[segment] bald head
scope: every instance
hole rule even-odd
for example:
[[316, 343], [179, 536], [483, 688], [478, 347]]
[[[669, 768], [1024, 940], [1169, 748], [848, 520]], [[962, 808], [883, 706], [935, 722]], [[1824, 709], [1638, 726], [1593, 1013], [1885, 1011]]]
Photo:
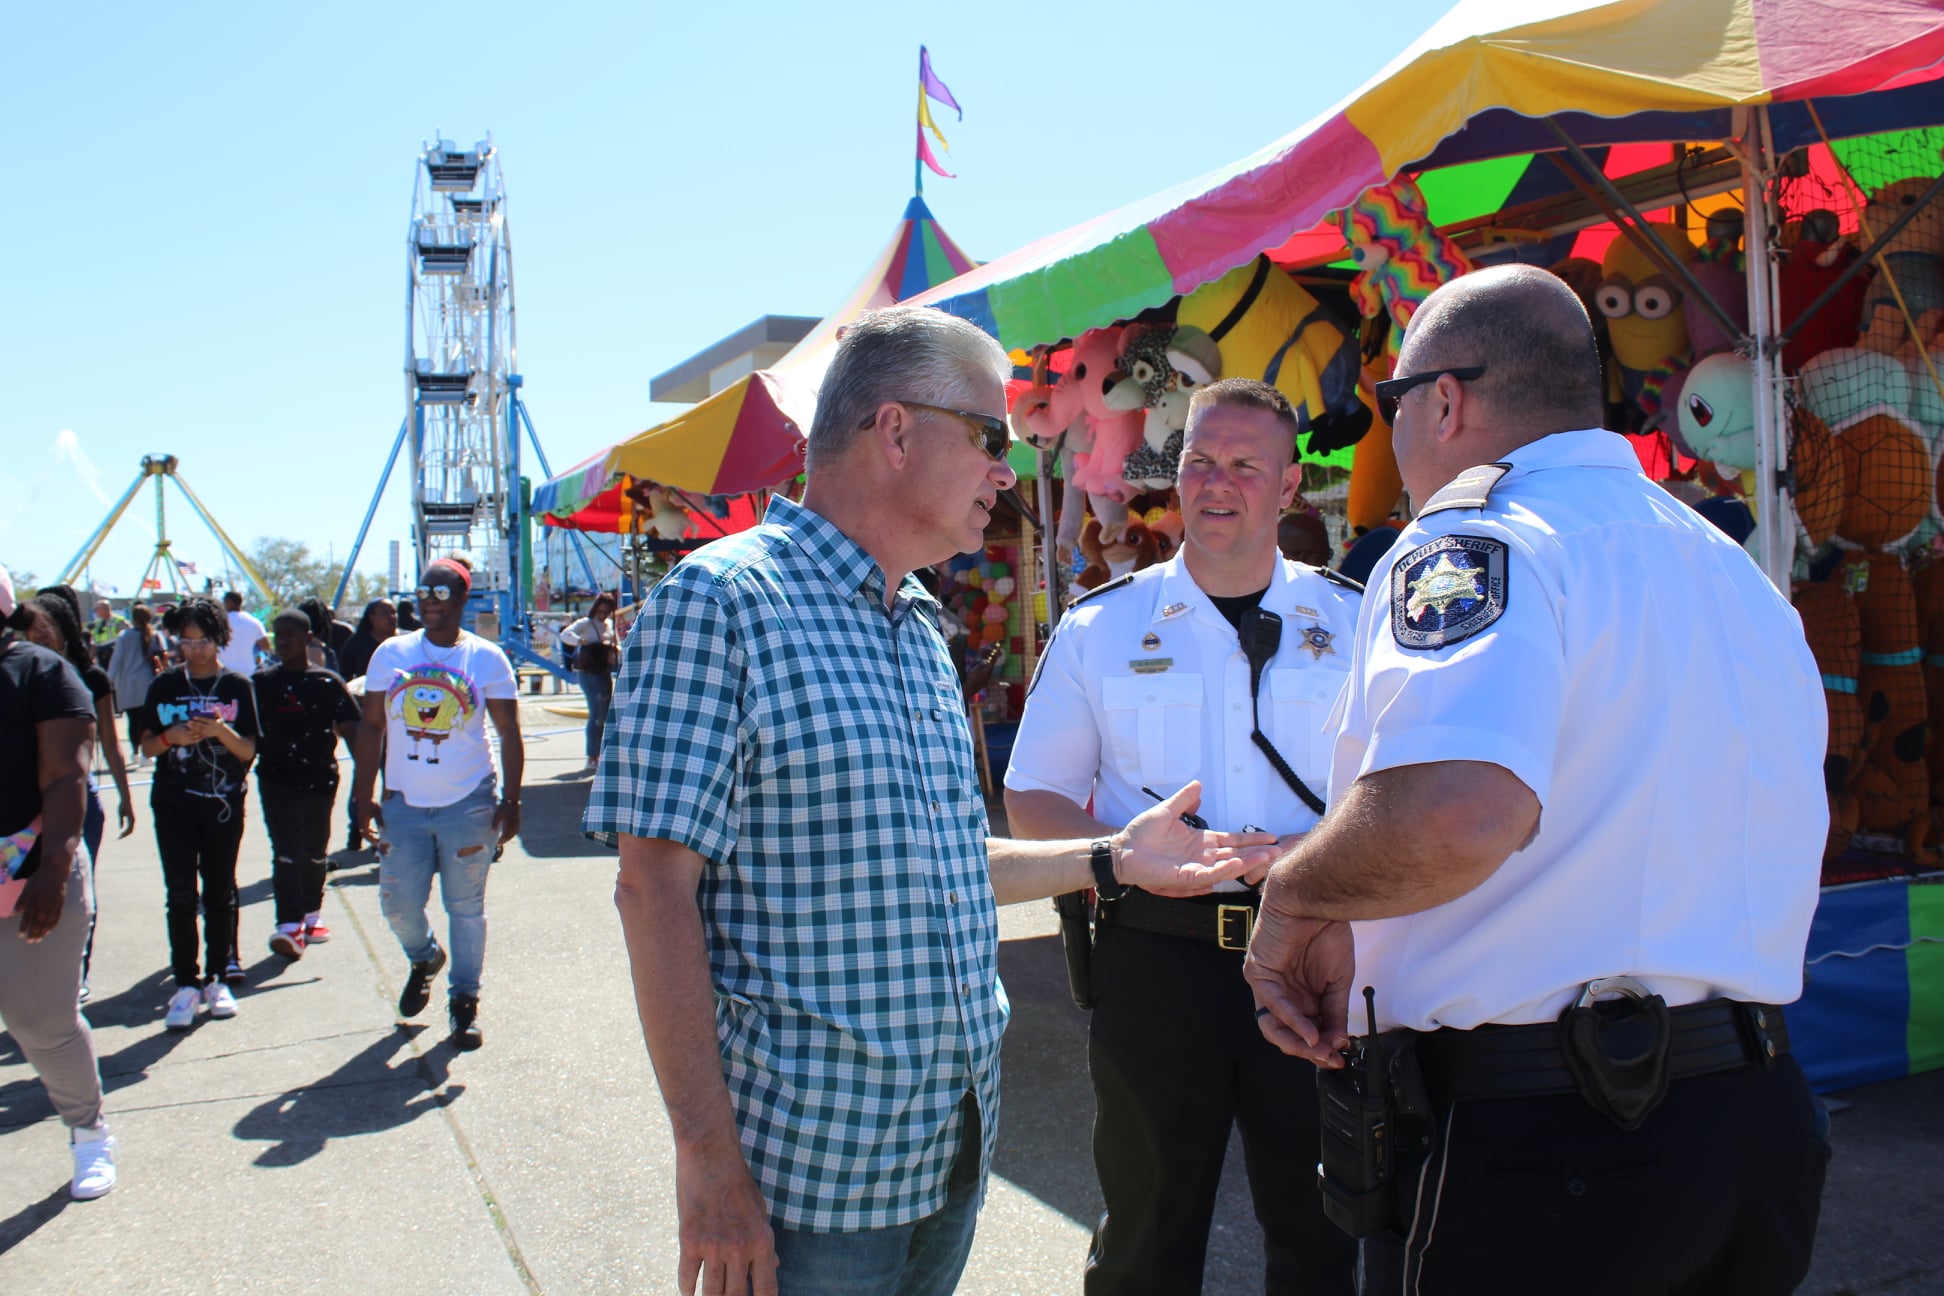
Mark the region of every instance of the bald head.
[[1541, 268], [1517, 264], [1478, 270], [1448, 283], [1433, 292], [1411, 319], [1395, 371], [1401, 376], [1438, 369], [1483, 365], [1487, 373], [1466, 388], [1515, 445], [1557, 431], [1601, 426], [1604, 411], [1600, 363], [1593, 327], [1580, 300], [1563, 280]]

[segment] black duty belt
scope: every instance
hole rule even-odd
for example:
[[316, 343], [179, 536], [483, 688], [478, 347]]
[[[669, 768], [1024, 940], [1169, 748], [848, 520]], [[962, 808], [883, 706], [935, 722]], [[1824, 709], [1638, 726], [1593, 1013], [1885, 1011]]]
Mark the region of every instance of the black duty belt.
[[1207, 897], [1180, 899], [1159, 896], [1138, 890], [1130, 890], [1116, 900], [1098, 905], [1098, 922], [1104, 925], [1117, 925], [1153, 933], [1215, 943], [1219, 948], [1236, 952], [1246, 951], [1256, 918], [1260, 895], [1254, 892], [1219, 893]]
[[[1438, 1030], [1417, 1035], [1417, 1052], [1425, 1080], [1438, 1099], [1446, 1101], [1525, 1098], [1581, 1092], [1561, 1046], [1562, 1032], [1558, 1021], [1516, 1026], [1487, 1025], [1470, 1030]], [[1669, 1009], [1672, 1028], [1667, 1071], [1670, 1080], [1769, 1064], [1789, 1050], [1789, 1039], [1781, 1008], [1718, 999]]]

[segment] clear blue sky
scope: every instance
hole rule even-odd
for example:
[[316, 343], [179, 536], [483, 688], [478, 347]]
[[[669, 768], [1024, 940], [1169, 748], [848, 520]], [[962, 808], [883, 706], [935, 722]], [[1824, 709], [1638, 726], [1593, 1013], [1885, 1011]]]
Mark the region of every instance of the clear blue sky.
[[[272, 534], [346, 552], [404, 411], [404, 242], [420, 145], [440, 133], [464, 147], [491, 132], [503, 158], [516, 269], [518, 360], [538, 430], [556, 470], [667, 415], [647, 400], [649, 378], [763, 313], [818, 315], [840, 300], [889, 233], [911, 191], [917, 48], [922, 41], [967, 114], [941, 117], [958, 180], [930, 179], [926, 200], [961, 247], [982, 260], [1235, 159], [1298, 126], [1356, 87], [1441, 14], [1445, 0], [1395, 0], [1383, 6], [1240, 3], [1199, 8], [1131, 1], [1113, 6], [659, 4], [562, 6], [472, 4], [429, 10], [391, 5], [7, 5], [0, 13], [0, 376], [1, 561], [52, 579], [153, 451], [180, 455], [183, 475], [239, 543]], [[130, 591], [155, 539], [147, 494], [97, 558], [95, 577]], [[403, 470], [394, 479], [359, 567], [382, 573], [386, 540], [408, 538]], [[219, 566], [217, 545], [171, 493], [170, 524], [179, 556]]]

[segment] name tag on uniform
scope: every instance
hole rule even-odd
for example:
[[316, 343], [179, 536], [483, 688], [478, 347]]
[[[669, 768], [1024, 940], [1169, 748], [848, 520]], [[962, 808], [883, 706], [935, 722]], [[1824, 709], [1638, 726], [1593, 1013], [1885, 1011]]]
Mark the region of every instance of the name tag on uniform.
[[1144, 674], [1161, 673], [1170, 669], [1173, 663], [1173, 658], [1150, 658], [1131, 660], [1128, 664], [1130, 670], [1137, 674]]

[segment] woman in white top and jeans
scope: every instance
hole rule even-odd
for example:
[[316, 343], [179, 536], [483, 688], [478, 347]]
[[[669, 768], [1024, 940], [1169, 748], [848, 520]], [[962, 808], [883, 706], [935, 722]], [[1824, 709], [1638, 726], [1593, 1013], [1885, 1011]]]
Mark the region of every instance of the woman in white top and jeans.
[[605, 719], [612, 698], [613, 672], [618, 664], [618, 635], [612, 619], [619, 603], [613, 592], [603, 592], [596, 597], [586, 616], [574, 622], [561, 632], [561, 643], [573, 650], [573, 660], [588, 709], [586, 732], [586, 773], [592, 773], [598, 763]]

